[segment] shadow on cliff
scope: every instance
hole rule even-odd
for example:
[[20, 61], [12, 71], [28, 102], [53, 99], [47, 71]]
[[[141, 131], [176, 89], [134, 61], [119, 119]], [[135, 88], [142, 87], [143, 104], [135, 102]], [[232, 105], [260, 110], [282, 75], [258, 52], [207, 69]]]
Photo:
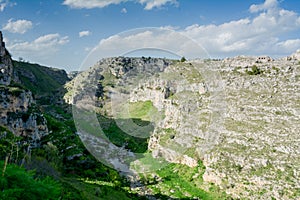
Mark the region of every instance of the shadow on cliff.
[[13, 61], [15, 80], [16, 80], [14, 84], [21, 84], [25, 88], [31, 91], [38, 104], [43, 105], [56, 105], [54, 104], [63, 105], [63, 96], [68, 91], [64, 88], [64, 84], [69, 80], [67, 73], [63, 70], [49, 67], [42, 66], [38, 64], [33, 64], [28, 62], [18, 61]]
[[[123, 147], [135, 153], [144, 153], [147, 151], [148, 147], [148, 140], [150, 136], [154, 129], [154, 125], [151, 122], [142, 120], [138, 118], [120, 119], [114, 120], [116, 119], [109, 118], [102, 115], [98, 115], [98, 120], [101, 127], [104, 133], [109, 140], [115, 145], [119, 147]], [[138, 127], [147, 127], [147, 129], [142, 131], [141, 137], [134, 137], [139, 134], [138, 133], [132, 134], [127, 134], [127, 129], [126, 124], [128, 124], [132, 125], [132, 123]], [[124, 125], [124, 127], [120, 126], [120, 124]], [[137, 130], [133, 130], [131, 131], [135, 131]]]

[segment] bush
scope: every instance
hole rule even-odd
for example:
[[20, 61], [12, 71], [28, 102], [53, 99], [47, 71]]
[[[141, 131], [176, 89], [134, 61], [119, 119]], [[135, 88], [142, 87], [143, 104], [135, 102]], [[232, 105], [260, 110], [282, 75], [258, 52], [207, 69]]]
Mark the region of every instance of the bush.
[[183, 56], [180, 61], [181, 62], [185, 62], [186, 60], [185, 56], [184, 58]]
[[256, 75], [261, 74], [262, 71], [255, 65], [254, 64], [251, 68], [251, 71], [248, 71], [247, 69], [246, 73], [250, 75]]
[[[9, 164], [4, 174], [5, 175], [0, 177], [0, 199], [28, 200], [32, 200], [47, 199], [47, 200], [54, 199], [59, 199], [61, 192], [61, 185], [50, 177], [46, 177], [42, 179], [34, 179], [35, 173], [32, 171], [27, 172], [24, 168], [18, 167], [20, 166]], [[0, 167], [3, 168], [5, 162], [0, 162]]]

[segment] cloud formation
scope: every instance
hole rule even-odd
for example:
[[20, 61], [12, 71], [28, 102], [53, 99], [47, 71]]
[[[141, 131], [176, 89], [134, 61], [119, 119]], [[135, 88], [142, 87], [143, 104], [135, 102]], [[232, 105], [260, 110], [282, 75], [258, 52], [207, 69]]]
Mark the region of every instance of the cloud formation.
[[128, 2], [135, 2], [146, 6], [143, 8], [146, 10], [150, 10], [154, 8], [159, 8], [167, 4], [171, 4], [178, 5], [178, 2], [175, 0], [84, 0], [86, 1], [78, 0], [64, 0], [63, 5], [66, 5], [72, 8], [79, 9], [85, 8], [86, 9], [99, 8], [103, 8], [110, 5], [115, 4], [115, 5], [118, 4]]
[[53, 33], [55, 34], [49, 34], [39, 37], [33, 41], [31, 42], [24, 42], [8, 43], [7, 46], [8, 50], [14, 54], [25, 56], [34, 54], [36, 56], [46, 56], [50, 55], [58, 50], [59, 46], [63, 45], [69, 42], [69, 40], [67, 36], [62, 37], [57, 33]]
[[10, 0], [0, 0], [0, 12], [3, 12], [6, 7], [10, 6], [11, 7], [15, 5], [16, 5], [16, 3], [12, 3], [8, 1]]
[[[277, 0], [266, 0], [263, 4], [255, 5], [251, 5], [250, 12], [255, 12], [259, 13], [252, 18], [250, 17], [225, 23], [218, 25], [194, 25], [186, 28], [181, 32], [193, 38], [207, 48], [208, 51], [215, 55], [230, 54], [234, 55], [235, 54], [266, 54], [264, 53], [273, 54], [283, 54], [288, 52], [285, 50], [293, 51], [297, 49], [294, 44], [284, 41], [280, 41], [280, 36], [291, 31], [298, 30], [300, 29], [300, 18], [298, 14], [294, 12], [280, 8]], [[284, 43], [286, 44], [286, 48], [281, 50], [277, 47]]]
[[7, 4], [7, 3], [0, 0], [0, 12], [3, 12]]
[[[232, 21], [217, 25], [212, 24], [208, 25], [201, 25], [195, 24], [181, 29], [177, 29], [178, 32], [192, 39], [202, 46], [213, 57], [223, 57], [239, 55], [259, 55], [266, 54], [276, 56], [282, 56], [290, 54], [300, 48], [300, 38], [289, 38], [285, 40], [280, 39], [282, 35], [300, 29], [300, 18], [298, 13], [280, 8], [278, 1], [274, 0], [266, 0], [263, 4], [251, 5], [249, 9], [250, 13], [255, 13], [255, 15]], [[117, 45], [119, 49], [131, 49], [143, 43], [144, 47], [150, 47], [157, 43], [162, 48], [169, 48], [174, 49], [172, 44], [177, 45], [179, 49], [177, 49], [175, 53], [191, 58], [201, 57], [190, 49], [188, 40], [179, 44], [177, 39], [171, 31], [157, 34], [155, 31], [149, 30], [128, 36], [117, 35], [101, 40], [99, 47], [111, 52], [113, 51], [113, 46]]]
[[79, 37], [89, 36], [91, 33], [90, 31], [83, 31], [79, 32]]
[[21, 20], [13, 21], [13, 19], [8, 20], [8, 22], [4, 27], [3, 25], [3, 30], [10, 31], [8, 32], [15, 33], [24, 34], [26, 32], [30, 29], [31, 29], [33, 25], [31, 21], [26, 20], [22, 19]]
[[127, 13], [127, 9], [126, 8], [122, 8], [121, 13], [122, 13], [126, 14]]
[[253, 13], [266, 10], [275, 9], [278, 7], [278, 1], [276, 0], [264, 0], [266, 1], [262, 4], [254, 4], [250, 6], [249, 11]]

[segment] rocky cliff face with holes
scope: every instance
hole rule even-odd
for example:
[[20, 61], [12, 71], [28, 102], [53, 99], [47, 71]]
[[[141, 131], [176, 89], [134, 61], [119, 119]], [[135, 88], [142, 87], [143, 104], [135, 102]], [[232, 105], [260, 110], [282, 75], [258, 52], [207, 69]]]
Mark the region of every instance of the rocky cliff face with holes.
[[223, 127], [220, 131], [220, 143], [209, 153], [204, 157], [204, 162], [207, 167], [204, 180], [216, 183], [236, 198], [263, 199], [295, 199], [299, 198], [299, 194], [300, 183], [299, 179], [300, 159], [300, 138], [299, 134], [300, 127], [299, 123], [300, 117], [300, 70], [299, 51], [290, 57], [276, 60], [270, 59], [261, 59], [243, 56], [212, 62], [218, 68], [224, 81], [224, 90], [227, 97], [222, 101], [226, 103], [227, 109], [224, 120]]
[[35, 102], [31, 92], [23, 87], [19, 82], [18, 77], [14, 74], [14, 70], [13, 63], [11, 57], [9, 53], [5, 47], [5, 42], [4, 44], [2, 34], [0, 31], [0, 102], [0, 125], [6, 127], [16, 135], [26, 137], [32, 142], [32, 146], [36, 146], [40, 138], [45, 135], [49, 133], [46, 124], [46, 120], [34, 106]]
[[[154, 158], [163, 158], [169, 162], [180, 163], [194, 168], [201, 159], [206, 167], [203, 177], [205, 182], [215, 183], [233, 197], [237, 199], [297, 199], [300, 195], [299, 191], [300, 187], [299, 175], [300, 163], [300, 100], [300, 66], [299, 51], [286, 58], [275, 60], [269, 57], [250, 57], [242, 56], [220, 60], [196, 60], [189, 62], [172, 61], [162, 59], [122, 58], [112, 58], [101, 61], [84, 75], [78, 75], [78, 79], [85, 80], [76, 82], [81, 91], [90, 84], [88, 80], [95, 79], [96, 86], [89, 94], [95, 102], [100, 101], [100, 111], [111, 117], [124, 116], [130, 116], [130, 112], [124, 115], [118, 113], [129, 109], [116, 109], [126, 104], [132, 104], [139, 102], [151, 101], [157, 112], [146, 117], [156, 125], [149, 139], [148, 148]], [[80, 95], [74, 87], [75, 95]], [[213, 81], [217, 78], [219, 82]]]

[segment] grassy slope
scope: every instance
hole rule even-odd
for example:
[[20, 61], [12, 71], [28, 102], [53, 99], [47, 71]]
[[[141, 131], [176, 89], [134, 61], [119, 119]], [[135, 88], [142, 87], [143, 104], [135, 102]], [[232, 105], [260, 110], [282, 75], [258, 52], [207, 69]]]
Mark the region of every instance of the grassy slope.
[[[56, 69], [43, 66], [36, 64], [27, 63], [23, 62], [13, 61], [14, 67], [14, 68], [24, 87], [25, 87], [33, 92], [33, 94], [37, 95], [41, 95], [48, 94], [52, 92], [54, 92], [61, 88], [62, 86], [68, 79], [67, 75], [61, 70]], [[24, 74], [33, 74], [34, 76], [34, 81], [33, 81], [27, 76]]]

